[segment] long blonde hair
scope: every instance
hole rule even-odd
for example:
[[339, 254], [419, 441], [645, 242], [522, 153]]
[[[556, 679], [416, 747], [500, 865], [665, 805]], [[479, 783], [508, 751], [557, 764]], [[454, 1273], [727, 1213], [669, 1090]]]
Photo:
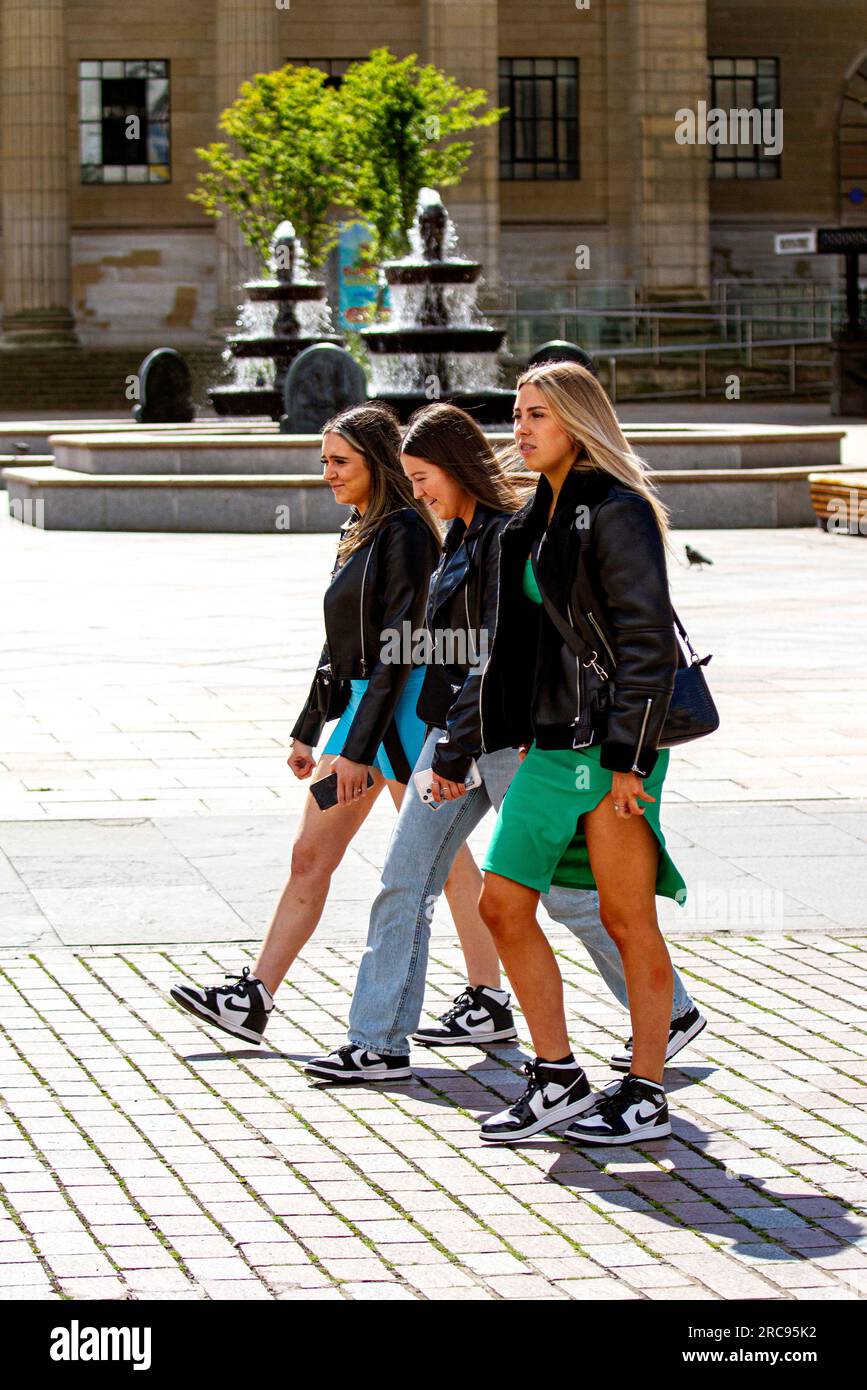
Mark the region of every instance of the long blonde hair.
[[668, 540], [669, 514], [650, 479], [650, 467], [632, 449], [622, 430], [607, 394], [593, 374], [577, 363], [569, 361], [554, 361], [531, 367], [519, 377], [516, 390], [525, 385], [534, 385], [544, 397], [553, 417], [579, 449], [579, 459], [573, 467], [579, 470], [589, 466], [606, 472], [645, 499], [651, 507], [664, 542]]
[[370, 473], [370, 499], [363, 515], [343, 530], [337, 549], [337, 564], [341, 565], [358, 549], [367, 543], [386, 515], [404, 508], [413, 508], [436, 537], [437, 547], [441, 546], [441, 534], [428, 508], [414, 499], [412, 488], [400, 465], [401, 431], [397, 415], [387, 404], [376, 400], [344, 409], [326, 423], [322, 433], [336, 432], [364, 457]]

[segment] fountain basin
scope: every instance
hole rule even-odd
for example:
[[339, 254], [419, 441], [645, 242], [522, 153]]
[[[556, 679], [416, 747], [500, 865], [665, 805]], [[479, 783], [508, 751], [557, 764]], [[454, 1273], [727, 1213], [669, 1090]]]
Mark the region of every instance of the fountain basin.
[[275, 280], [259, 280], [245, 283], [244, 288], [249, 299], [256, 302], [306, 302], [322, 300], [325, 292], [323, 284], [315, 282], [286, 282]]
[[372, 352], [385, 354], [406, 353], [426, 355], [440, 353], [494, 353], [499, 349], [505, 336], [505, 331], [486, 326], [437, 326], [408, 328], [404, 327], [386, 327], [363, 329], [360, 334]]
[[276, 334], [252, 336], [246, 335], [231, 336], [227, 338], [227, 343], [233, 355], [238, 358], [261, 357], [290, 361], [306, 348], [315, 344], [326, 342], [341, 346], [343, 340], [337, 335], [330, 334], [298, 335], [290, 338]]
[[481, 267], [480, 263], [466, 261], [452, 260], [439, 262], [409, 263], [389, 262], [384, 268], [386, 281], [390, 285], [436, 284], [441, 285], [475, 283], [480, 273]]
[[272, 422], [277, 421], [282, 413], [282, 392], [274, 387], [253, 387], [225, 386], [209, 388], [208, 395], [217, 414], [222, 417], [269, 417]]
[[[321, 478], [321, 441], [318, 435], [280, 435], [276, 430], [245, 434], [217, 429], [197, 432], [182, 426], [150, 431], [141, 427], [123, 432], [61, 435], [52, 439], [56, 463], [47, 465], [21, 457], [3, 470], [13, 518], [48, 529], [261, 532], [282, 530], [277, 509], [285, 503], [291, 508], [291, 531], [335, 531], [345, 516]], [[842, 429], [720, 425], [692, 426], [627, 426], [627, 437], [651, 465], [663, 500], [672, 510], [674, 528], [778, 527], [814, 525], [809, 478], [818, 471], [845, 480], [848, 471], [839, 465]], [[509, 442], [509, 434], [490, 433], [494, 446]]]
[[[472, 416], [482, 425], [503, 427], [510, 421], [514, 402], [514, 390], [489, 388], [478, 392], [446, 392], [441, 399], [450, 401]], [[381, 390], [371, 394], [370, 398], [386, 403], [394, 409], [402, 423], [406, 423], [415, 411], [432, 403], [431, 398], [422, 391], [404, 392]]]

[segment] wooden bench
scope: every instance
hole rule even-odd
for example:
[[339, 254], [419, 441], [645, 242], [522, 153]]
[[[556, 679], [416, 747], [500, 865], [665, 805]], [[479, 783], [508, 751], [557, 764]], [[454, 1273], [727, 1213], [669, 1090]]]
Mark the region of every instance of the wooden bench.
[[811, 503], [819, 525], [830, 532], [867, 536], [867, 472], [843, 470], [839, 473], [811, 473], [809, 477]]

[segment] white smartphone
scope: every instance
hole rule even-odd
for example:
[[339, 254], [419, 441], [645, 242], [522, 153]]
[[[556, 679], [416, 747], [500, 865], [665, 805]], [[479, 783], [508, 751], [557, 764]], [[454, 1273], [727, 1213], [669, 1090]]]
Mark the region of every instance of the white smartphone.
[[[437, 809], [446, 802], [438, 802], [433, 799], [432, 790], [433, 770], [429, 768], [413, 774], [413, 780], [421, 800], [433, 809]], [[467, 791], [482, 785], [483, 778], [474, 759], [465, 780]]]

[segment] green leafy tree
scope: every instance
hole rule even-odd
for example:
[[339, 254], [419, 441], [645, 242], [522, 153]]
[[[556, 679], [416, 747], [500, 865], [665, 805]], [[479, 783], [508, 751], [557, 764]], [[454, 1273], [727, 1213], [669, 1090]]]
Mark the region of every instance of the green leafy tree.
[[275, 226], [286, 218], [292, 222], [313, 268], [322, 264], [339, 236], [333, 210], [345, 202], [348, 194], [345, 162], [339, 157], [343, 124], [337, 92], [325, 85], [326, 75], [313, 67], [288, 65], [277, 71], [259, 74], [241, 86], [238, 98], [220, 116], [219, 127], [234, 143], [217, 142], [195, 151], [209, 168], [198, 175], [198, 189], [189, 196], [215, 218], [227, 215], [236, 218], [245, 240], [267, 260], [269, 245]]
[[409, 248], [408, 232], [413, 222], [419, 193], [423, 186], [445, 187], [457, 184], [464, 175], [473, 147], [472, 141], [453, 137], [498, 122], [507, 108], [486, 108], [488, 93], [483, 89], [467, 89], [433, 65], [420, 66], [414, 53], [401, 61], [383, 47], [348, 69], [339, 92], [342, 119], [340, 131], [340, 159], [351, 173], [351, 200], [356, 211], [374, 228], [380, 256], [402, 255]]
[[441, 188], [457, 184], [464, 175], [473, 147], [471, 139], [454, 138], [498, 121], [506, 108], [486, 108], [488, 94], [482, 89], [466, 89], [436, 67], [419, 65], [415, 54], [400, 60], [383, 47], [349, 68], [338, 91], [326, 85], [326, 75], [316, 68], [292, 64], [244, 83], [235, 102], [222, 113], [218, 126], [231, 140], [195, 150], [208, 169], [199, 173], [197, 190], [189, 196], [212, 217], [234, 216], [246, 241], [266, 259], [274, 226], [285, 218], [292, 222], [313, 267], [320, 266], [338, 239], [340, 213], [360, 216], [373, 228], [376, 254], [382, 257], [405, 253], [420, 189], [426, 185]]

